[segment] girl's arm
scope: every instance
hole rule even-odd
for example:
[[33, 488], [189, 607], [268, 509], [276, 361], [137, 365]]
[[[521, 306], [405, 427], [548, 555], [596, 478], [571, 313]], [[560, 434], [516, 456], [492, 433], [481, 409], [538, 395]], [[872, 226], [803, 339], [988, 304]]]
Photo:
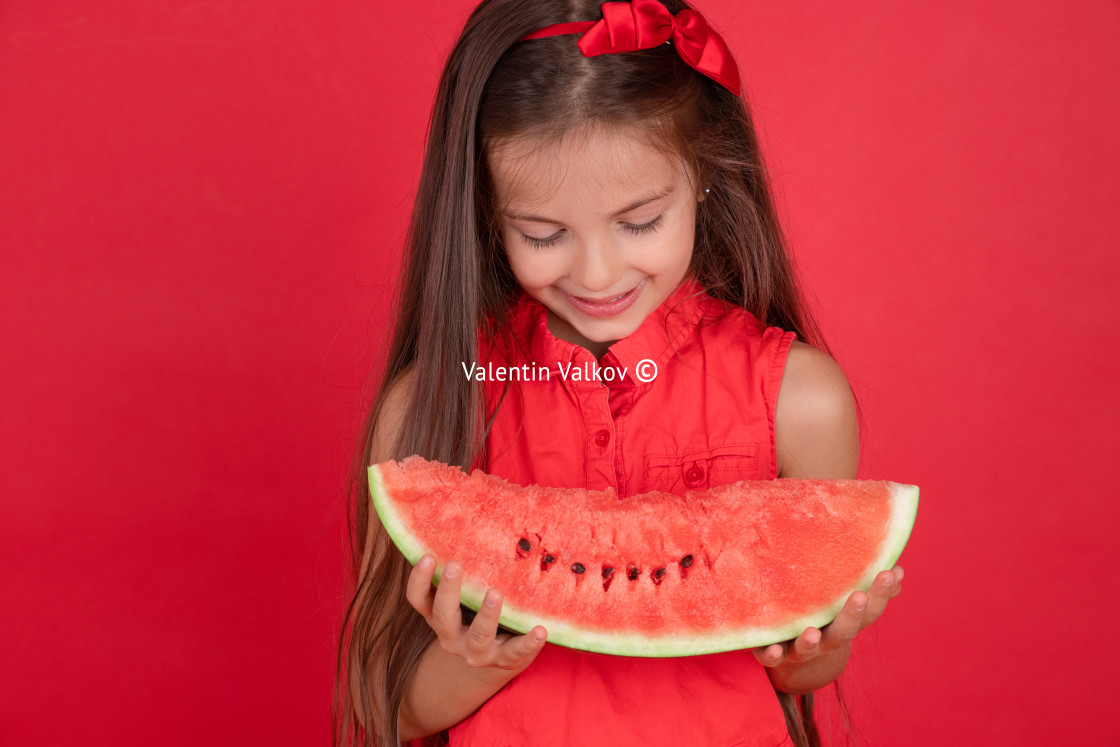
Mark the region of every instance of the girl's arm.
[[[858, 465], [858, 433], [854, 397], [841, 369], [828, 354], [795, 340], [787, 357], [775, 413], [777, 472], [779, 478], [856, 479]], [[822, 629], [809, 628], [793, 642], [755, 649], [756, 656], [766, 667], [776, 690], [793, 694], [809, 693], [832, 682], [845, 668], [850, 652], [851, 641], [860, 630], [874, 622], [900, 590], [902, 567], [877, 575], [869, 593], [853, 592], [836, 619]]]
[[437, 639], [426, 650], [401, 706], [398, 723], [400, 740], [409, 740], [436, 733], [457, 724], [472, 714], [522, 670], [507, 670], [490, 667], [472, 667], [457, 655], [445, 652]]
[[[405, 741], [436, 733], [458, 723], [473, 713], [525, 667], [506, 669], [470, 666], [462, 657], [444, 650], [437, 637], [425, 650], [403, 697], [397, 720], [400, 740]], [[367, 674], [374, 699], [374, 713], [380, 713], [379, 700], [381, 690], [379, 678], [383, 676], [383, 658], [376, 657], [368, 663]], [[410, 584], [417, 580], [421, 586], [431, 586], [431, 572], [410, 574]], [[371, 511], [368, 532], [382, 531], [375, 512]], [[359, 717], [364, 711], [356, 699], [360, 691], [356, 682], [351, 686], [355, 696], [355, 707]], [[453, 612], [457, 618], [460, 614], [457, 592]], [[385, 726], [377, 722], [375, 732], [385, 731]], [[539, 652], [538, 644], [531, 653]]]
[[775, 413], [777, 476], [783, 478], [856, 479], [859, 455], [855, 401], [848, 383], [840, 368], [829, 355], [796, 339], [791, 346], [784, 370]]
[[[459, 584], [451, 582], [446, 568], [439, 596], [432, 586], [433, 566], [420, 564], [410, 573], [407, 594], [414, 608], [418, 603], [429, 624], [436, 622], [437, 631], [443, 631], [443, 640], [438, 636], [424, 652], [412, 679], [407, 685], [398, 715], [399, 739], [408, 740], [436, 733], [458, 723], [473, 713], [532, 661], [543, 645], [543, 641], [530, 641], [529, 636], [495, 636], [501, 605], [480, 611], [469, 629], [462, 626], [459, 602]], [[370, 464], [392, 459], [398, 434], [409, 409], [412, 376], [410, 371], [392, 386], [375, 428]], [[376, 513], [370, 510], [362, 570], [363, 578], [371, 558], [372, 538], [384, 531]], [[381, 693], [382, 660], [376, 658], [368, 663], [367, 675], [375, 698]], [[450, 640], [466, 641], [459, 653], [450, 653], [444, 646]], [[357, 700], [359, 691], [356, 681], [352, 686], [358, 717], [365, 712]], [[379, 543], [385, 551], [392, 551], [390, 543]], [[383, 724], [375, 724], [375, 731], [386, 730]], [[383, 610], [384, 615], [395, 614], [398, 610]], [[475, 655], [479, 657], [477, 662], [466, 659]], [[374, 713], [380, 711], [375, 700]]]

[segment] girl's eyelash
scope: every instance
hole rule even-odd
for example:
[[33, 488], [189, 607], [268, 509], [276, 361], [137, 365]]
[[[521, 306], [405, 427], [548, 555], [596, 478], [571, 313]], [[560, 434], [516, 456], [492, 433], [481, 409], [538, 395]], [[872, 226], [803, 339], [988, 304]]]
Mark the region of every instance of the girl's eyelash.
[[556, 235], [543, 239], [523, 235], [524, 241], [533, 248], [545, 248], [557, 242], [560, 235], [558, 232]]
[[656, 218], [644, 224], [638, 225], [625, 224], [624, 229], [634, 234], [640, 234], [655, 231], [661, 226], [663, 216], [659, 214]]
[[[636, 235], [656, 231], [660, 226], [664, 217], [660, 215], [647, 223], [638, 225], [624, 224], [624, 230]], [[554, 244], [559, 240], [561, 234], [557, 232], [554, 236], [542, 239], [534, 237], [523, 236], [526, 243], [535, 248], [545, 248]]]

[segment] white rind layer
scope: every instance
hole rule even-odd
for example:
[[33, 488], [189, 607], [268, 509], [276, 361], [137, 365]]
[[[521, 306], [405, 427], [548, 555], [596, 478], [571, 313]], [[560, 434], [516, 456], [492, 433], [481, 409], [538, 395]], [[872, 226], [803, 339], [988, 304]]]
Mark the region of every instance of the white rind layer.
[[[639, 632], [631, 633], [587, 629], [503, 603], [499, 623], [510, 630], [525, 634], [538, 624], [547, 630], [549, 643], [576, 649], [623, 656], [664, 658], [698, 655], [757, 647], [794, 639], [809, 627], [820, 628], [834, 620], [852, 591], [868, 591], [876, 575], [893, 567], [907, 542], [916, 517], [919, 493], [918, 486], [888, 482], [892, 495], [892, 511], [886, 534], [878, 556], [858, 582], [816, 613], [793, 619], [783, 625], [763, 628], [743, 628], [717, 633], [699, 633], [687, 632], [657, 636]], [[386, 490], [377, 465], [369, 467], [369, 483], [374, 506], [385, 528], [409, 562], [415, 566], [426, 550], [416, 541], [386, 495]], [[472, 582], [467, 576], [461, 586], [461, 603], [476, 611], [480, 609], [486, 589]], [[445, 564], [440, 563], [436, 569], [434, 578], [437, 586]]]

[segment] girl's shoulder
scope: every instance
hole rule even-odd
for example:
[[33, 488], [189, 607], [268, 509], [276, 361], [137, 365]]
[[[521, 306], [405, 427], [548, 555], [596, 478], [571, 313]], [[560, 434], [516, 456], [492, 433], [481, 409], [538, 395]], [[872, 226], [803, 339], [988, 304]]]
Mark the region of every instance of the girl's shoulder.
[[394, 380], [386, 383], [387, 390], [382, 403], [376, 413], [368, 464], [375, 464], [392, 459], [400, 432], [411, 406], [415, 384], [415, 369], [413, 364], [409, 364]]
[[828, 353], [795, 339], [791, 344], [783, 372], [775, 413], [775, 431], [778, 477], [809, 477], [823, 479], [855, 479], [858, 466], [858, 431], [855, 399], [847, 379], [837, 362]]
[[705, 294], [694, 301], [691, 333], [706, 347], [715, 346], [733, 354], [737, 353], [754, 360], [763, 354], [770, 358], [782, 358], [796, 335], [780, 327], [767, 326], [749, 311], [741, 307]]

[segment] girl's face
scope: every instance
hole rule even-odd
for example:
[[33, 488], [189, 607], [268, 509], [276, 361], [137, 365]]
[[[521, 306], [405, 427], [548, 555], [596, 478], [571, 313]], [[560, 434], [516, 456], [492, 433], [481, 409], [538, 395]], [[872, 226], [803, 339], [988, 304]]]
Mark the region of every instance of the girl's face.
[[491, 150], [489, 164], [497, 193], [500, 224], [510, 266], [523, 290], [549, 308], [549, 330], [561, 339], [581, 345], [600, 357], [613, 342], [629, 335], [678, 287], [688, 270], [693, 249], [697, 205], [704, 193], [679, 163], [645, 144], [635, 132], [597, 130], [586, 136], [564, 138], [559, 144], [542, 146], [536, 141], [511, 141]]

